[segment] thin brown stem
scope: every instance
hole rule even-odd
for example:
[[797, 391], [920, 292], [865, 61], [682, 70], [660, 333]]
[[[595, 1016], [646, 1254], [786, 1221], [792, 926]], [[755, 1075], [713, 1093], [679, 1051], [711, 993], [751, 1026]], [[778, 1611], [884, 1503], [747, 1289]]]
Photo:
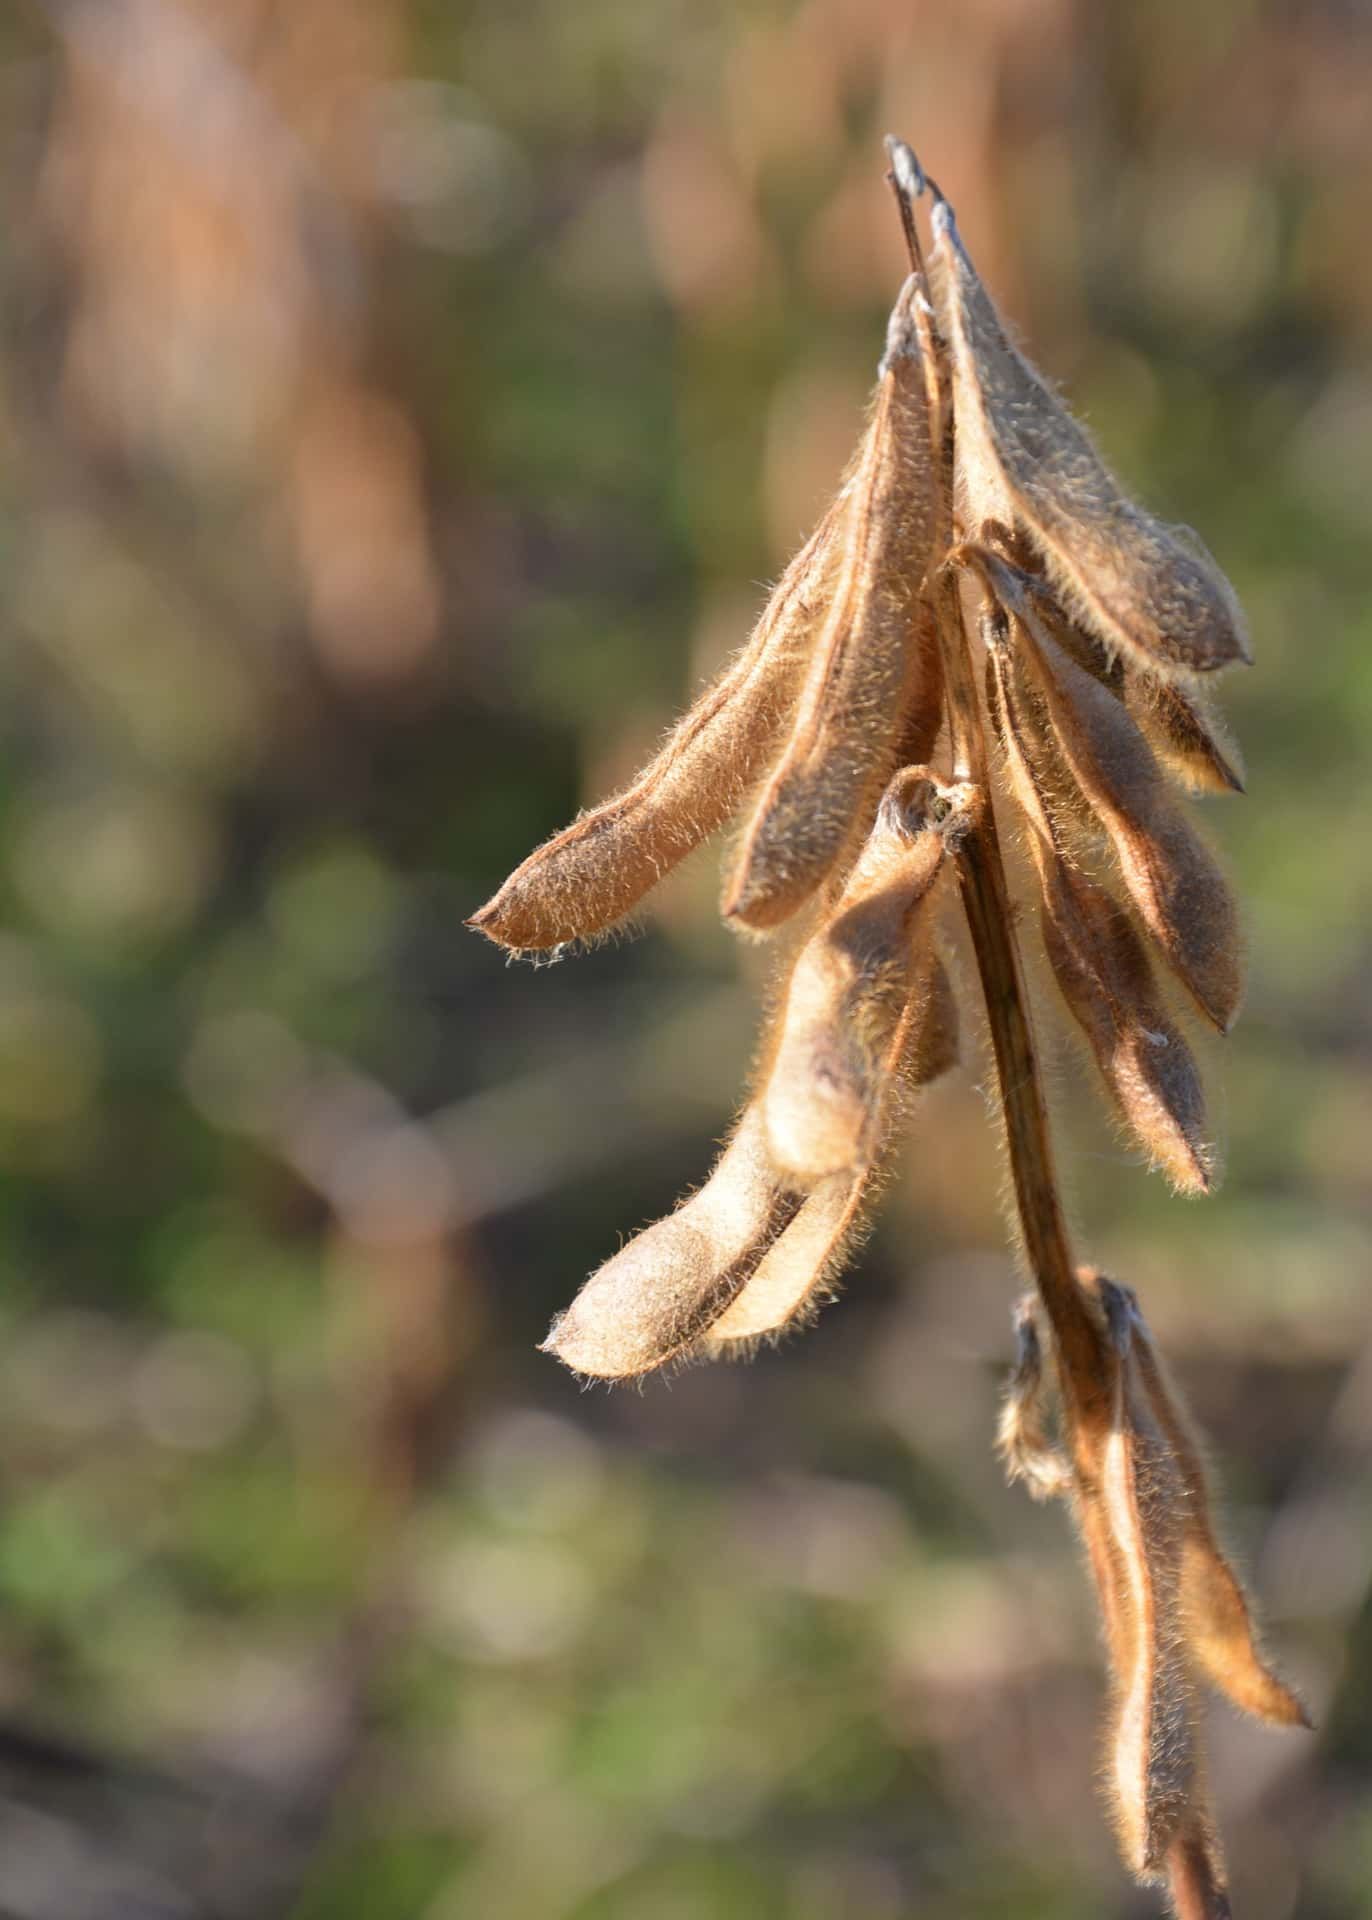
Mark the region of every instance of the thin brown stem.
[[946, 566], [938, 576], [939, 621], [955, 776], [970, 782], [977, 793], [972, 825], [959, 843], [957, 856], [962, 898], [977, 960], [998, 1075], [1007, 1142], [1024, 1251], [1063, 1360], [1064, 1389], [1078, 1394], [1106, 1377], [1101, 1366], [1101, 1336], [1076, 1279], [1054, 1161], [1045, 1100], [993, 808], [981, 710], [956, 570]]
[[886, 143], [891, 165], [886, 177], [894, 193], [901, 222], [911, 269], [924, 280], [924, 264], [913, 213], [913, 202], [924, 189], [924, 177], [912, 150], [906, 143], [888, 135]]
[[1227, 1891], [1219, 1879], [1211, 1853], [1198, 1833], [1189, 1829], [1178, 1836], [1168, 1851], [1166, 1863], [1168, 1890], [1178, 1920], [1232, 1920], [1232, 1910]]

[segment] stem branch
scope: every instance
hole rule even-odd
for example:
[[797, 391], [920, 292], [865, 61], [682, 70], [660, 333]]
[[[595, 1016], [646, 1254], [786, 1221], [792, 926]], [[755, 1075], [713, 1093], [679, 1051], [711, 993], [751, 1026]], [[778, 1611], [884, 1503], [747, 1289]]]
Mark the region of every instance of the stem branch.
[[1024, 1251], [1061, 1354], [1064, 1390], [1080, 1393], [1087, 1383], [1101, 1381], [1101, 1337], [1077, 1281], [1060, 1197], [1038, 1057], [1029, 1018], [1022, 969], [993, 809], [982, 720], [956, 570], [946, 566], [938, 576], [939, 621], [955, 776], [972, 782], [978, 795], [972, 823], [956, 853], [962, 897], [978, 966], [997, 1068], [1006, 1135]]

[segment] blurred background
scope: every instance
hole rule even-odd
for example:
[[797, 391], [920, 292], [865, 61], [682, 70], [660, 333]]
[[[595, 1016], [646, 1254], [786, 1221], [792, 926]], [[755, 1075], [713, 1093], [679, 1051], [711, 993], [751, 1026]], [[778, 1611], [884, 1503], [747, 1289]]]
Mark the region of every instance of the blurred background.
[[1314, 1738], [1213, 1718], [1214, 1775], [1243, 1916], [1372, 1915], [1372, 835], [1371, 9], [1357, 1], [739, 0], [31, 0], [0, 15], [0, 1907], [7, 1920], [884, 1920], [1156, 1913], [1123, 1879], [1094, 1789], [1102, 1680], [1092, 1608], [1066, 1518], [1003, 1488], [990, 1446], [1015, 1285], [975, 1030], [962, 1069], [923, 1102], [874, 1238], [814, 1331], [753, 1363], [585, 1393], [534, 1345], [588, 1270], [704, 1173], [736, 1100], [765, 975], [716, 923], [716, 859], [699, 856], [661, 889], [645, 936], [542, 971], [510, 967], [461, 922], [534, 844], [624, 777], [749, 626], [764, 590], [823, 505], [855, 435], [903, 261], [879, 136], [902, 131], [941, 180], [989, 284], [1143, 498], [1202, 530], [1250, 610], [1258, 663], [1224, 689], [1250, 768], [1249, 798], [1205, 808], [1247, 901], [1252, 983], [1240, 1029], [1209, 1062], [1230, 1172], [1218, 1198], [1179, 1203], [1118, 1144], [1066, 1043], [1056, 1075], [1062, 1156], [1090, 1257], [1137, 1286], [1212, 1439], [1235, 1543], [1260, 1592], [1277, 1655], [1317, 1711]]

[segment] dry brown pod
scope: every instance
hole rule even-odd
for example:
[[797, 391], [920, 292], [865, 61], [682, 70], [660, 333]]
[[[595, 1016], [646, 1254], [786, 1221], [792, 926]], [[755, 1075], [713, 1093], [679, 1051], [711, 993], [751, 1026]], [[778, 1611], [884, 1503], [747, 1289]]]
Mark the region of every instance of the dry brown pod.
[[961, 545], [956, 554], [981, 572], [995, 561], [1012, 576], [1019, 593], [1030, 599], [1054, 640], [1075, 662], [1122, 701], [1166, 771], [1192, 792], [1244, 793], [1242, 759], [1198, 685], [1184, 689], [1175, 678], [1160, 674], [1110, 651], [1093, 634], [1067, 617], [1045, 578], [1023, 563], [1029, 556], [1006, 528], [983, 528], [981, 541]]
[[833, 1291], [836, 1278], [860, 1239], [908, 1098], [949, 1071], [958, 1058], [958, 1018], [952, 986], [940, 959], [927, 962], [927, 981], [918, 981], [892, 1039], [889, 1063], [882, 1076], [885, 1092], [871, 1161], [858, 1170], [833, 1174], [816, 1183], [797, 1212], [722, 1315], [711, 1323], [700, 1350], [712, 1358], [750, 1353], [759, 1341], [804, 1324]]
[[930, 276], [939, 322], [949, 343], [953, 366], [960, 518], [965, 537], [976, 539], [984, 521], [1000, 522], [1027, 533], [1065, 607], [1113, 652], [1122, 651], [1145, 669], [1207, 672], [1251, 657], [1234, 592], [1211, 560], [1123, 495], [1087, 435], [1011, 341], [963, 245], [950, 204], [938, 196], [933, 207]]
[[849, 498], [844, 490], [786, 569], [745, 648], [678, 723], [663, 748], [623, 792], [582, 815], [527, 858], [468, 924], [515, 952], [544, 951], [601, 934], [631, 913], [645, 894], [691, 851], [732, 818], [779, 748], [790, 720], [838, 561]]
[[921, 607], [921, 590], [938, 524], [939, 502], [916, 289], [912, 275], [893, 312], [871, 420], [855, 466], [841, 558], [787, 742], [754, 803], [725, 894], [723, 912], [734, 925], [767, 932], [789, 917], [810, 897], [861, 836], [894, 765], [910, 705], [920, 699], [921, 662], [928, 657], [928, 610]]
[[1213, 1920], [1229, 1913], [1222, 1854], [1211, 1813], [1199, 1744], [1196, 1681], [1202, 1677], [1240, 1707], [1276, 1725], [1310, 1725], [1303, 1706], [1262, 1654], [1247, 1595], [1216, 1538], [1209, 1485], [1187, 1409], [1159, 1356], [1133, 1290], [1088, 1269], [1078, 1277], [1100, 1328], [1100, 1350], [1084, 1378], [1074, 1378], [1055, 1352], [1054, 1381], [1060, 1403], [1061, 1438], [1050, 1439], [1045, 1408], [1048, 1386], [1040, 1351], [1044, 1330], [1041, 1304], [1030, 1295], [1015, 1309], [1020, 1356], [1006, 1387], [1001, 1445], [1012, 1477], [1027, 1478], [1042, 1496], [1067, 1492], [1097, 1585], [1112, 1672], [1108, 1786], [1125, 1856], [1140, 1879], [1169, 1878], [1191, 1903], [1179, 1910]]
[[767, 1158], [761, 1112], [752, 1104], [745, 1111], [707, 1182], [669, 1215], [641, 1231], [586, 1281], [569, 1308], [554, 1321], [543, 1347], [577, 1373], [600, 1378], [629, 1378], [647, 1372], [692, 1349], [738, 1294], [802, 1204], [803, 1195], [778, 1179]]
[[1224, 1033], [1237, 1015], [1242, 990], [1241, 937], [1233, 896], [1215, 858], [1169, 792], [1146, 741], [1126, 710], [1055, 642], [1030, 602], [1004, 574], [996, 577], [995, 591], [1014, 616], [1020, 662], [1033, 673], [1035, 689], [1050, 719], [1052, 741], [1083, 799], [1082, 813], [1112, 844], [1125, 890], [1164, 956], [1203, 1012]]
[[1125, 1859], [1139, 1878], [1162, 1876], [1168, 1851], [1192, 1806], [1197, 1782], [1196, 1722], [1198, 1710], [1182, 1627], [1181, 1572], [1183, 1534], [1180, 1481], [1174, 1458], [1138, 1389], [1125, 1355], [1121, 1360], [1121, 1415], [1105, 1446], [1100, 1492], [1119, 1591], [1112, 1604], [1122, 1626], [1115, 1654], [1115, 1685], [1110, 1736], [1112, 1801]]
[[1304, 1703], [1273, 1669], [1262, 1648], [1248, 1596], [1217, 1535], [1211, 1491], [1200, 1442], [1179, 1391], [1170, 1376], [1135, 1304], [1132, 1357], [1143, 1391], [1173, 1453], [1180, 1476], [1184, 1518], [1182, 1597], [1187, 1638], [1198, 1666], [1207, 1681], [1242, 1710], [1270, 1724], [1312, 1726]]
[[1161, 1001], [1144, 944], [1126, 912], [1107, 890], [1069, 860], [1038, 770], [1043, 758], [1042, 742], [1013, 643], [1014, 623], [993, 607], [981, 622], [986, 644], [989, 705], [1000, 740], [1005, 781], [1026, 823], [1031, 856], [1040, 882], [1042, 935], [1046, 954], [1063, 999], [1085, 1036], [1120, 1115], [1153, 1164], [1161, 1166], [1181, 1192], [1204, 1192], [1211, 1182], [1212, 1158], [1205, 1136], [1204, 1091], [1192, 1052]]
[[1200, 1763], [1195, 1686], [1183, 1629], [1181, 1586], [1184, 1497], [1178, 1465], [1142, 1391], [1131, 1358], [1136, 1313], [1132, 1294], [1092, 1270], [1079, 1274], [1082, 1294], [1098, 1323], [1099, 1337], [1088, 1368], [1075, 1374], [1056, 1351], [1064, 1455], [1071, 1463], [1070, 1503], [1097, 1589], [1112, 1676], [1105, 1785], [1123, 1856], [1138, 1879], [1162, 1879], [1176, 1839], [1203, 1818], [1205, 1789]]
[[899, 771], [885, 791], [873, 826], [836, 905], [803, 946], [790, 972], [778, 1023], [778, 1037], [762, 1096], [769, 1152], [775, 1166], [804, 1186], [835, 1172], [863, 1168], [873, 1159], [897, 1028], [913, 1018], [908, 1002], [931, 977], [933, 891], [949, 848], [967, 822], [965, 796], [921, 765]]

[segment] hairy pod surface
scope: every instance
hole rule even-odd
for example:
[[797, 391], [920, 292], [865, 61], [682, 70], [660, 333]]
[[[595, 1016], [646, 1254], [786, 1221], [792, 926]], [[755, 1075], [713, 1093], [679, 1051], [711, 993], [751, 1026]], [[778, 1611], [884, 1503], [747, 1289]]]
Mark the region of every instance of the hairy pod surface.
[[760, 1110], [749, 1106], [706, 1183], [671, 1214], [640, 1232], [586, 1281], [570, 1307], [555, 1321], [543, 1346], [577, 1373], [603, 1378], [625, 1378], [648, 1372], [691, 1348], [732, 1302], [801, 1205], [803, 1196], [779, 1181], [766, 1156]]
[[1013, 585], [1009, 598], [1028, 597], [1054, 641], [1082, 668], [1123, 702], [1166, 771], [1192, 792], [1244, 793], [1242, 759], [1197, 686], [1184, 690], [1177, 680], [1111, 653], [1098, 638], [1066, 615], [1045, 578], [1021, 563], [1026, 557], [1006, 528], [981, 529], [986, 546], [968, 542], [958, 550], [995, 587], [996, 578]]
[[1018, 610], [1018, 629], [1033, 643], [1022, 650], [1051, 719], [1054, 741], [1093, 818], [1113, 846], [1122, 881], [1143, 922], [1198, 1006], [1221, 1032], [1228, 1032], [1237, 1014], [1242, 992], [1240, 931], [1233, 896], [1214, 856], [1171, 796], [1145, 740], [1126, 710], [1056, 645], [1029, 605]]
[[932, 895], [950, 841], [967, 819], [960, 797], [923, 766], [904, 768], [888, 785], [871, 832], [835, 908], [803, 947], [790, 974], [779, 1026], [779, 1039], [762, 1098], [769, 1153], [780, 1170], [803, 1186], [832, 1173], [861, 1168], [872, 1160], [893, 1061], [893, 1040], [913, 994], [931, 979]]
[[876, 795], [889, 777], [910, 705], [919, 700], [918, 678], [927, 650], [918, 605], [938, 523], [938, 494], [925, 373], [916, 314], [917, 284], [911, 276], [893, 312], [871, 420], [853, 479], [841, 558], [824, 622], [817, 639], [789, 738], [752, 811], [724, 899], [725, 918], [756, 931], [769, 931], [793, 914], [818, 887], [861, 831]]
[[870, 1163], [858, 1170], [830, 1175], [817, 1183], [723, 1314], [709, 1325], [701, 1350], [714, 1357], [749, 1351], [758, 1340], [806, 1323], [820, 1304], [833, 1293], [836, 1278], [858, 1242], [895, 1139], [906, 1100], [950, 1070], [958, 1058], [958, 1016], [953, 989], [941, 960], [927, 960], [927, 978], [916, 983], [893, 1033], [883, 1075], [884, 1101], [879, 1114], [879, 1134]]
[[997, 1430], [997, 1449], [1010, 1482], [1023, 1481], [1033, 1499], [1042, 1500], [1069, 1495], [1073, 1485], [1071, 1465], [1050, 1436], [1046, 1414], [1048, 1392], [1036, 1294], [1024, 1295], [1015, 1308], [1016, 1360], [1005, 1387]]
[[1112, 1676], [1112, 1696], [1107, 1731], [1106, 1785], [1122, 1852], [1135, 1877], [1147, 1882], [1164, 1876], [1168, 1851], [1200, 1802], [1197, 1702], [1181, 1620], [1182, 1492], [1180, 1473], [1166, 1437], [1154, 1418], [1132, 1364], [1132, 1295], [1092, 1270], [1083, 1270], [1079, 1280], [1100, 1321], [1102, 1340], [1090, 1380], [1074, 1380], [1057, 1354], [1062, 1416], [1074, 1470], [1072, 1506], [1097, 1586]]
[[626, 790], [583, 815], [527, 858], [469, 924], [512, 951], [541, 951], [601, 934], [629, 914], [648, 891], [689, 853], [734, 816], [781, 744], [792, 713], [836, 568], [849, 503], [842, 492], [780, 579], [747, 645], [680, 721], [661, 750]]
[[1125, 1622], [1124, 1655], [1117, 1674], [1111, 1745], [1115, 1810], [1126, 1860], [1140, 1877], [1161, 1876], [1167, 1852], [1191, 1806], [1196, 1772], [1196, 1704], [1181, 1623], [1182, 1531], [1179, 1478], [1173, 1456], [1142, 1398], [1125, 1357], [1121, 1421], [1107, 1443], [1102, 1481], [1104, 1502], [1121, 1581], [1119, 1606]]
[[988, 702], [1000, 737], [1006, 783], [1028, 825], [1031, 856], [1040, 882], [1042, 932], [1045, 951], [1064, 1002], [1086, 1038], [1120, 1116], [1153, 1164], [1160, 1165], [1182, 1192], [1203, 1192], [1210, 1186], [1211, 1160], [1204, 1138], [1205, 1112], [1201, 1078], [1188, 1045], [1162, 1005], [1144, 944], [1128, 916], [1108, 891], [1068, 861], [1034, 764], [1034, 735], [1017, 658], [1006, 640], [1014, 627], [1002, 619], [982, 622], [987, 639]]
[[1113, 651], [1122, 651], [1147, 668], [1205, 672], [1251, 657], [1235, 596], [1217, 567], [1123, 495], [1084, 431], [1010, 340], [961, 240], [951, 206], [939, 197], [932, 213], [931, 287], [953, 360], [960, 491], [966, 529], [973, 537], [982, 519], [1000, 520], [1028, 532], [1066, 606]]
[[1133, 1359], [1154, 1417], [1171, 1447], [1181, 1480], [1184, 1526], [1181, 1594], [1188, 1642], [1204, 1678], [1240, 1709], [1272, 1724], [1311, 1726], [1303, 1701], [1274, 1671], [1261, 1648], [1250, 1601], [1217, 1536], [1209, 1480], [1200, 1443], [1183, 1400], [1136, 1308]]

